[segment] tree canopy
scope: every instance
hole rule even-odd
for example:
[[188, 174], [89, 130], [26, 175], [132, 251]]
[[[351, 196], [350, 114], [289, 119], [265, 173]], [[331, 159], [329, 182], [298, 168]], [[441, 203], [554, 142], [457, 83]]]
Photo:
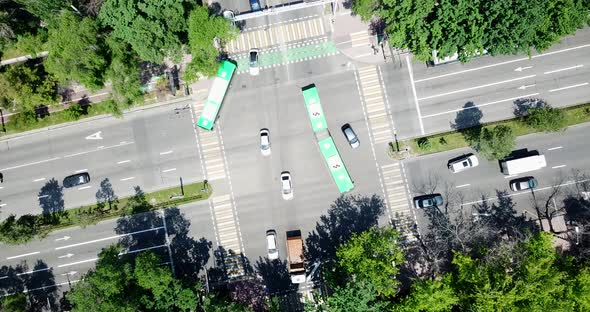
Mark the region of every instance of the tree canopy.
[[502, 159], [511, 153], [516, 144], [515, 142], [516, 136], [513, 130], [509, 126], [499, 125], [492, 128], [486, 127], [482, 129], [477, 147], [478, 152], [488, 159], [491, 160], [495, 160]]
[[439, 59], [457, 53], [460, 60], [465, 61], [485, 51], [493, 55], [501, 54], [530, 53], [532, 49], [539, 51], [545, 50], [565, 36], [573, 33], [590, 21], [588, 14], [590, 2], [582, 0], [498, 0], [494, 1], [476, 0], [380, 0], [353, 0], [352, 9], [367, 21], [373, 16], [384, 19], [390, 44], [395, 48], [408, 49], [419, 59], [424, 61], [432, 59], [432, 51], [436, 49]]
[[525, 123], [534, 128], [540, 131], [551, 132], [562, 130], [566, 127], [566, 119], [565, 114], [562, 110], [548, 106], [537, 108], [532, 108], [528, 110], [528, 115], [526, 115], [524, 119]]
[[98, 33], [98, 27], [97, 22], [90, 18], [80, 18], [73, 13], [68, 11], [63, 11], [49, 29], [49, 34], [47, 46], [49, 54], [45, 62], [46, 69], [61, 81], [66, 82], [74, 80], [93, 90], [98, 90], [103, 86], [104, 80], [104, 76], [108, 63], [106, 59], [106, 48], [104, 43]]
[[111, 35], [129, 44], [141, 60], [161, 64], [166, 56], [171, 56], [179, 60], [182, 50], [182, 44], [186, 41], [187, 19], [189, 12], [194, 6], [194, 2], [189, 0], [105, 0], [102, 6], [98, 17], [101, 22], [112, 29]]
[[15, 108], [21, 111], [34, 111], [35, 107], [42, 105], [51, 105], [57, 103], [57, 86], [56, 81], [53, 76], [46, 73], [43, 67], [29, 62], [29, 63], [7, 66], [4, 73], [0, 73], [0, 106], [6, 108]]

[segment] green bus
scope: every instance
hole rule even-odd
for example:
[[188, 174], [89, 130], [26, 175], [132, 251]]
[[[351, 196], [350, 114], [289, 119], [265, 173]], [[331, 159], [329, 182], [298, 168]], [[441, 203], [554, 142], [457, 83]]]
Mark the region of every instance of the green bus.
[[236, 68], [236, 66], [233, 62], [226, 60], [222, 61], [218, 70], [216, 78], [214, 80], [207, 99], [197, 123], [198, 126], [206, 130], [211, 130], [216, 119], [220, 108]]
[[345, 166], [334, 142], [329, 132], [326, 121], [320, 101], [318, 92], [316, 87], [312, 84], [303, 88], [302, 91], [304, 99], [313, 130], [322, 155], [339, 190], [342, 193], [348, 192], [354, 188], [354, 184]]

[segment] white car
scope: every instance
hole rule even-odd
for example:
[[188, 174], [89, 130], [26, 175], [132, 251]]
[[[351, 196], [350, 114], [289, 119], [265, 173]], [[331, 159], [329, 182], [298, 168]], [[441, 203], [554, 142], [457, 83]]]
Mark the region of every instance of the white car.
[[270, 133], [268, 129], [265, 128], [260, 130], [260, 147], [261, 153], [263, 156], [267, 156], [271, 154], [270, 141]]
[[258, 61], [259, 51], [258, 49], [251, 49], [249, 52], [249, 69], [250, 75], [255, 76], [259, 74], [259, 65]]
[[285, 171], [281, 173], [281, 178], [282, 196], [284, 200], [291, 200], [293, 197], [293, 192], [291, 176], [289, 172]]
[[272, 260], [280, 258], [279, 257], [279, 252], [278, 250], [276, 236], [277, 238], [276, 231], [272, 229], [267, 231], [266, 232], [267, 253], [267, 255], [268, 259]]
[[451, 160], [450, 160], [448, 164], [448, 167], [451, 172], [456, 173], [464, 171], [474, 167], [477, 167], [479, 163], [478, 159], [475, 155], [471, 154], [467, 154]]

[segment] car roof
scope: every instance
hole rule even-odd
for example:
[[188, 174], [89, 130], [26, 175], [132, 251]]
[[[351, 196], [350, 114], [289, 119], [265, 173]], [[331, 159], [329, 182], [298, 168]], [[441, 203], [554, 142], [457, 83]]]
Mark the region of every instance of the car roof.
[[266, 238], [268, 247], [272, 249], [276, 249], [276, 242], [274, 233], [270, 234], [267, 234]]

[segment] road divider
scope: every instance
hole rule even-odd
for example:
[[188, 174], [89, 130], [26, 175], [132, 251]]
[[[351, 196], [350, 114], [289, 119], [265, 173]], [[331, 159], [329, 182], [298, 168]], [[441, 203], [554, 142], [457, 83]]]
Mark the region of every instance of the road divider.
[[[24, 244], [36, 238], [45, 237], [50, 231], [76, 226], [85, 226], [109, 219], [132, 215], [138, 213], [142, 213], [167, 207], [171, 207], [207, 199], [212, 195], [212, 188], [209, 183], [198, 182], [147, 193], [143, 193], [138, 187], [134, 196], [122, 198], [111, 197], [110, 201], [102, 200], [96, 204], [40, 215], [24, 215], [19, 218], [12, 215], [0, 223], [0, 242], [13, 245]], [[55, 240], [66, 240], [71, 237], [64, 236]]]

